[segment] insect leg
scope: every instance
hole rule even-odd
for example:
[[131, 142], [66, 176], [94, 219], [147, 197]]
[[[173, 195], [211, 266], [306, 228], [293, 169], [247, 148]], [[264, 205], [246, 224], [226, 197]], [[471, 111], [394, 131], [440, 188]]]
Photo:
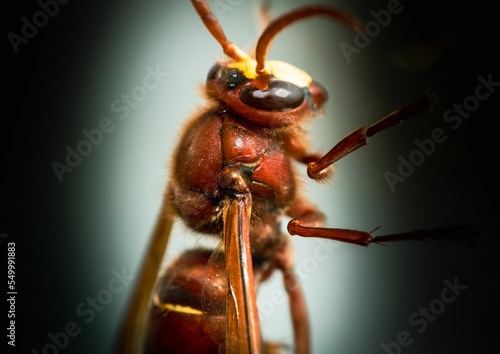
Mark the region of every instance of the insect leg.
[[347, 155], [368, 143], [368, 138], [386, 129], [400, 124], [404, 121], [413, 118], [428, 109], [431, 104], [430, 96], [426, 95], [419, 99], [411, 102], [405, 106], [391, 113], [366, 129], [363, 127], [352, 132], [345, 137], [326, 154], [316, 162], [309, 163], [307, 169], [308, 176], [313, 179], [323, 179], [326, 177], [323, 172], [334, 163]]
[[298, 197], [287, 213], [287, 214], [293, 218], [288, 225], [288, 232], [292, 235], [323, 238], [355, 244], [367, 246], [371, 243], [381, 243], [410, 240], [417, 241], [440, 240], [471, 242], [476, 232], [473, 225], [466, 224], [456, 225], [424, 230], [416, 230], [408, 232], [387, 235], [375, 236], [371, 234], [379, 228], [368, 232], [349, 229], [331, 228], [326, 228], [322, 227], [325, 221], [324, 215], [313, 205], [304, 199]]
[[276, 267], [282, 271], [283, 275], [284, 286], [288, 296], [291, 316], [294, 334], [295, 350], [295, 354], [308, 354], [310, 351], [310, 338], [308, 313], [303, 292], [298, 278], [293, 269], [293, 255], [291, 246], [291, 242], [289, 238], [285, 238], [286, 241], [281, 249], [275, 253], [275, 257]]
[[288, 211], [287, 214], [293, 218], [288, 224], [287, 228], [290, 235], [297, 235], [305, 237], [318, 237], [366, 246], [372, 241], [373, 237], [369, 232], [346, 229], [330, 228], [324, 228], [325, 216], [313, 205], [303, 198], [298, 197]]

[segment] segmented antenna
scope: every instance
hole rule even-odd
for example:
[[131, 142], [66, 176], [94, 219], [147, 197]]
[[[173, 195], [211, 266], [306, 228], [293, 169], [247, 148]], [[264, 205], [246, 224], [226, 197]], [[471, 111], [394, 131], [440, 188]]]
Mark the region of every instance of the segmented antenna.
[[308, 6], [292, 11], [277, 18], [270, 23], [259, 38], [256, 49], [256, 62], [257, 60], [256, 73], [259, 75], [269, 75], [266, 69], [265, 64], [266, 54], [271, 40], [283, 29], [293, 23], [308, 17], [322, 15], [330, 17], [336, 20], [342, 24], [354, 29], [358, 28], [360, 30], [362, 27], [362, 23], [356, 19], [341, 11], [328, 6]]
[[214, 14], [211, 11], [206, 1], [198, 0], [191, 0], [192, 3], [199, 16], [209, 31], [212, 35], [222, 47], [223, 51], [227, 55], [231, 58], [237, 61], [242, 61], [251, 59], [247, 54], [233, 43], [228, 41], [223, 30]]

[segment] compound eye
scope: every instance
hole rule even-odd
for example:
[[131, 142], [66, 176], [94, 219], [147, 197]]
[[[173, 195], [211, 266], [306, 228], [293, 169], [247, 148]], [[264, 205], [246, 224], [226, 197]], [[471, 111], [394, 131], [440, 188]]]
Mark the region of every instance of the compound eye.
[[220, 69], [221, 69], [221, 65], [217, 63], [216, 64], [212, 66], [212, 67], [208, 73], [207, 77], [207, 81], [213, 80], [218, 78]]
[[305, 98], [304, 92], [298, 87], [288, 82], [275, 80], [276, 81], [270, 80], [267, 90], [260, 90], [253, 86], [248, 86], [241, 89], [240, 96], [241, 101], [248, 105], [262, 110], [273, 111], [284, 111], [296, 108], [302, 104]]
[[226, 69], [222, 76], [222, 79], [226, 81], [227, 89], [228, 90], [230, 91], [235, 89], [244, 83], [248, 81], [248, 80], [243, 73], [243, 72], [237, 69]]

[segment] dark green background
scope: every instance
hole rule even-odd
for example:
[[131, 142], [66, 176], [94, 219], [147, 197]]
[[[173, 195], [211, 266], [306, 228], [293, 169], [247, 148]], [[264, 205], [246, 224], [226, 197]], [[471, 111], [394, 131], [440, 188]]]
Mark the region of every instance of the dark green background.
[[[379, 343], [394, 341], [398, 333], [407, 330], [415, 341], [401, 353], [488, 353], [497, 340], [492, 324], [498, 318], [498, 216], [497, 147], [498, 91], [482, 103], [455, 132], [443, 119], [443, 113], [475, 92], [479, 75], [500, 81], [494, 50], [498, 43], [494, 12], [479, 1], [467, 4], [418, 0], [401, 2], [404, 11], [394, 16], [387, 27], [347, 64], [338, 44], [353, 43], [354, 33], [326, 19], [307, 20], [281, 33], [274, 42], [268, 58], [287, 61], [307, 71], [327, 88], [330, 96], [325, 115], [311, 126], [313, 148], [327, 150], [351, 130], [371, 123], [429, 89], [438, 96], [434, 112], [373, 138], [369, 146], [338, 163], [334, 182], [327, 186], [307, 185], [307, 195], [326, 212], [330, 226], [370, 230], [382, 224], [379, 234], [442, 226], [463, 222], [474, 224], [478, 233], [473, 248], [461, 243], [440, 242], [373, 245], [368, 248], [342, 245], [302, 279], [311, 313], [314, 353], [383, 353]], [[114, 295], [113, 299], [88, 325], [75, 309], [108, 286], [113, 270], [135, 274], [157, 214], [168, 170], [168, 160], [183, 122], [203, 103], [197, 88], [214, 62], [221, 56], [221, 50], [202, 25], [188, 1], [73, 1], [59, 7], [58, 12], [16, 55], [6, 37], [9, 32], [20, 33], [22, 16], [30, 17], [41, 9], [35, 1], [10, 3], [4, 11], [4, 93], [1, 135], [2, 178], [0, 232], [9, 235], [0, 243], [1, 259], [6, 259], [6, 242], [16, 241], [17, 280], [18, 285], [16, 353], [28, 353], [49, 343], [48, 332], [58, 333], [72, 320], [82, 330], [61, 353], [109, 353], [132, 286]], [[406, 157], [416, 148], [414, 140], [428, 138], [435, 128], [443, 128], [449, 138], [392, 193], [384, 178], [384, 171], [397, 171], [399, 154]], [[82, 129], [95, 129], [105, 117], [112, 119], [116, 127], [60, 184], [50, 164], [64, 161], [67, 145], [74, 147], [83, 139]], [[252, 47], [259, 33], [254, 3], [247, 0], [218, 17], [230, 40], [247, 49]], [[124, 121], [109, 109], [111, 102], [143, 81], [146, 66], [157, 67], [170, 74]], [[469, 287], [422, 334], [409, 324], [408, 316], [441, 295], [444, 279], [454, 280]], [[419, 56], [436, 55], [437, 62], [423, 70], [401, 70], [390, 61], [402, 51], [417, 47], [423, 41], [432, 49], [416, 51]], [[262, 324], [266, 337], [291, 344], [289, 324], [281, 324], [287, 308], [281, 304]], [[368, 22], [373, 19], [369, 11], [386, 9], [387, 1], [354, 2], [325, 0]], [[297, 265], [305, 266], [319, 244], [316, 240], [296, 240]], [[277, 1], [272, 1], [275, 16], [308, 1]], [[448, 48], [438, 39], [445, 30], [458, 42]], [[262, 290], [261, 302], [280, 286], [278, 279]]]

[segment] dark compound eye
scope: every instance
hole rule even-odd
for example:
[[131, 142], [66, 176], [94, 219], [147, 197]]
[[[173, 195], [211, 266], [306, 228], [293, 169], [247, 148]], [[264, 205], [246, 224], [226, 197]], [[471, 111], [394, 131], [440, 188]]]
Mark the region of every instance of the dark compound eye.
[[227, 89], [229, 90], [233, 90], [235, 89], [248, 80], [240, 70], [234, 69], [227, 69], [223, 75], [223, 78], [225, 78], [227, 82]]
[[208, 73], [207, 77], [207, 81], [213, 80], [217, 78], [219, 74], [219, 72], [221, 68], [220, 64], [216, 63], [216, 64], [212, 66], [212, 67]]
[[210, 70], [207, 76], [207, 81], [216, 80], [226, 84], [227, 89], [231, 91], [235, 89], [244, 83], [249, 80], [245, 76], [240, 70], [232, 68], [226, 68], [217, 63]]
[[268, 89], [263, 91], [253, 86], [248, 86], [242, 89], [240, 93], [240, 97], [241, 101], [248, 105], [259, 109], [271, 111], [284, 111], [295, 108], [301, 105], [305, 98], [305, 95], [302, 89], [288, 82], [280, 81], [270, 81]]

